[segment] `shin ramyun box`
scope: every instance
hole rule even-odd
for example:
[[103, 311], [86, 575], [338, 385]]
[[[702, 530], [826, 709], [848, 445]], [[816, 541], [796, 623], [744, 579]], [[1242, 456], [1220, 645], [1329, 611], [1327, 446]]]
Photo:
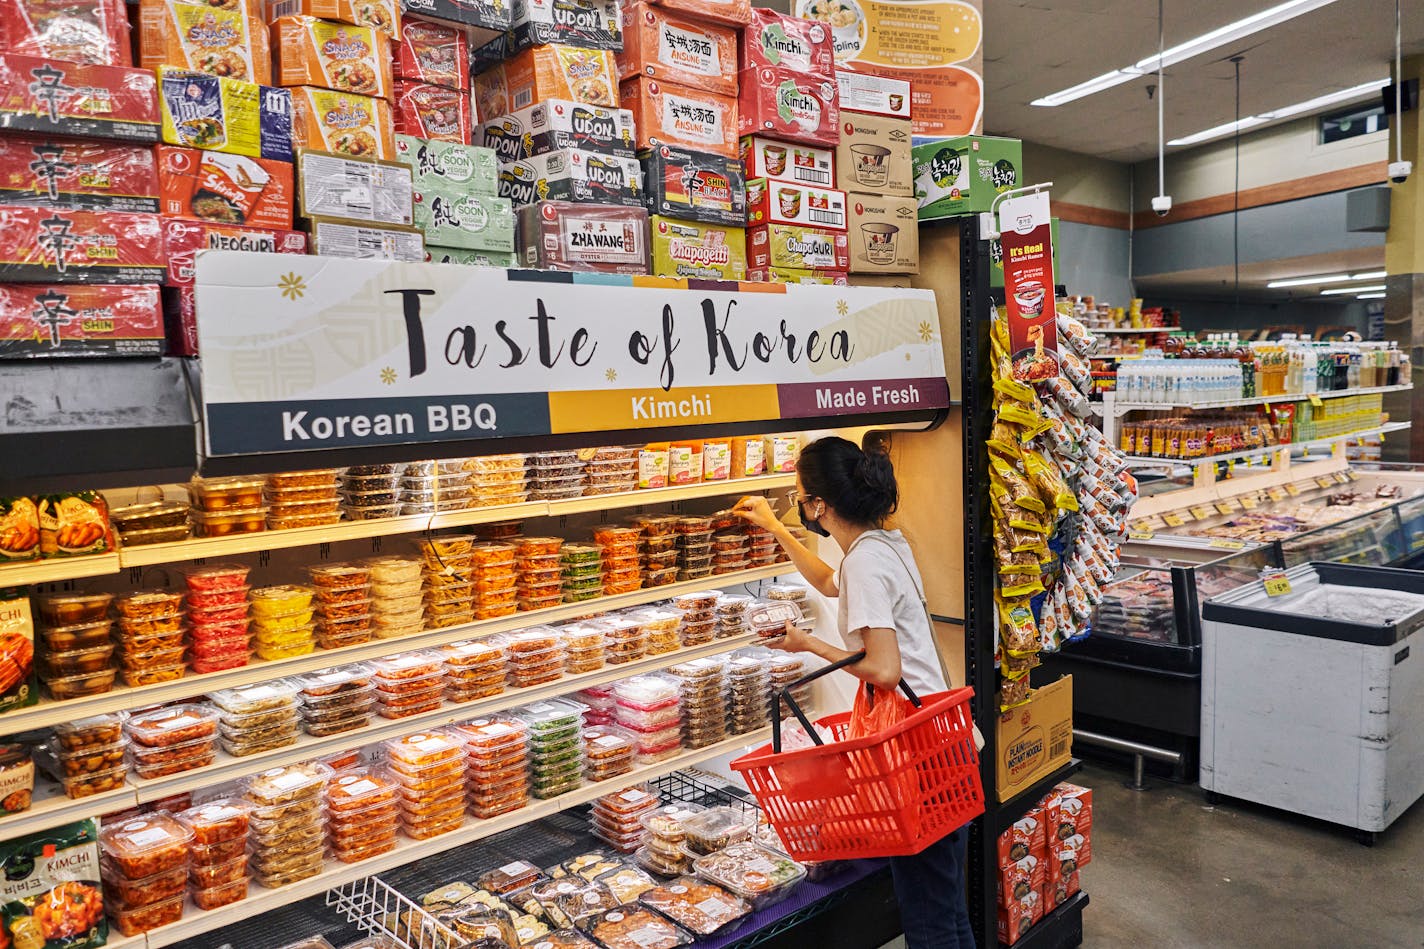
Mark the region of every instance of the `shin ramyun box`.
[[122, 211], [153, 212], [159, 210], [159, 188], [152, 147], [113, 142], [76, 140], [24, 134], [0, 136], [0, 204], [21, 204], [45, 207], [107, 209]]
[[52, 283], [119, 284], [161, 283], [166, 270], [160, 219], [157, 214], [0, 206], [0, 280]]
[[84, 64], [0, 52], [0, 129], [78, 137], [111, 139], [136, 142], [154, 142], [159, 139], [160, 122], [154, 74], [150, 71], [131, 67]]
[[79, 356], [152, 356], [162, 354], [164, 342], [163, 320], [158, 285], [84, 285], [0, 283], [0, 358], [72, 357]]

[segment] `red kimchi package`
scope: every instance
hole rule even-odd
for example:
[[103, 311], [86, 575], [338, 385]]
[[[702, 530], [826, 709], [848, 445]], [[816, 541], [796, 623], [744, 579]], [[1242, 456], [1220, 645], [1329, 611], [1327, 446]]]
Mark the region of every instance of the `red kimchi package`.
[[155, 285], [0, 284], [0, 358], [72, 357], [79, 356], [149, 356], [163, 354], [164, 333], [159, 288]]
[[152, 214], [0, 206], [0, 280], [69, 283], [161, 283], [165, 265], [159, 216]]
[[456, 27], [415, 19], [407, 19], [402, 22], [399, 40], [395, 48], [394, 74], [397, 79], [426, 83], [466, 91], [470, 86], [468, 38], [465, 31]]
[[397, 80], [393, 112], [395, 133], [424, 139], [464, 144], [471, 144], [472, 128], [470, 95], [458, 90], [441, 86]]
[[132, 64], [129, 40], [129, 26], [124, 0], [5, 0], [0, 5], [0, 49], [16, 54], [86, 64], [127, 66]]
[[835, 81], [775, 68], [763, 67], [755, 70], [744, 70], [740, 75], [740, 97], [738, 101], [740, 135], [762, 134], [789, 141], [834, 146], [840, 141], [838, 91]]
[[44, 207], [104, 209], [153, 213], [158, 210], [158, 181], [151, 147], [99, 141], [84, 141], [44, 136], [18, 134], [0, 137], [0, 204], [29, 205]]
[[159, 117], [156, 80], [153, 72], [129, 67], [77, 64], [57, 60], [0, 53], [0, 129], [80, 137], [152, 142], [159, 140]]

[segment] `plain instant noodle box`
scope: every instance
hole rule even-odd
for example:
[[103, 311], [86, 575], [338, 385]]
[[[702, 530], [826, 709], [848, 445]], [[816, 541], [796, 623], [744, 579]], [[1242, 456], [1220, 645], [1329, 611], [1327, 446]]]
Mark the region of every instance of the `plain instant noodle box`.
[[823, 187], [835, 187], [835, 152], [831, 149], [804, 143], [792, 143], [760, 135], [750, 135], [740, 138], [740, 155], [747, 178], [762, 178]]
[[306, 86], [291, 89], [293, 145], [362, 158], [394, 159], [394, 129], [390, 104], [383, 99]]
[[847, 197], [845, 192], [828, 188], [819, 188], [755, 177], [747, 182], [747, 222], [750, 227], [771, 224], [803, 225], [833, 230], [844, 230], [847, 225]]
[[395, 96], [393, 112], [394, 131], [398, 134], [465, 145], [472, 142], [472, 101], [469, 94], [458, 90], [432, 84], [403, 81], [395, 82]]
[[743, 70], [739, 77], [740, 97], [738, 101], [739, 135], [762, 134], [791, 141], [834, 146], [840, 142], [838, 88], [833, 80], [770, 67], [762, 67], [754, 70]]
[[707, 23], [695, 17], [685, 17], [667, 8], [635, 2], [626, 9], [623, 49], [616, 56], [620, 80], [638, 76], [695, 86], [726, 95], [735, 95], [738, 64], [737, 31], [731, 28]]
[[180, 0], [140, 0], [138, 15], [138, 41], [139, 65], [152, 70], [165, 65], [247, 82], [270, 83], [271, 61], [266, 24], [249, 10], [246, 3], [226, 3], [221, 5]]
[[92, 284], [117, 283], [160, 283], [166, 270], [159, 217], [155, 214], [0, 206], [0, 280]]
[[304, 16], [291, 16], [278, 18], [272, 25], [273, 50], [276, 62], [275, 84], [282, 86], [311, 86], [388, 99], [393, 93], [390, 40], [383, 31]]
[[653, 214], [733, 227], [744, 227], [747, 221], [747, 189], [741, 161], [723, 156], [662, 145], [642, 155], [642, 162], [649, 207]]
[[163, 145], [155, 148], [162, 212], [167, 217], [204, 220], [220, 223], [280, 228], [291, 228], [294, 208], [293, 165], [287, 162]]
[[95, 65], [0, 53], [0, 129], [150, 143], [159, 140], [160, 122], [154, 73], [146, 70], [120, 66]]
[[158, 211], [159, 189], [152, 148], [115, 142], [71, 140], [24, 134], [0, 136], [0, 204], [18, 204], [44, 207], [105, 209], [121, 211], [150, 212]]
[[619, 107], [619, 91], [613, 52], [550, 44], [526, 50], [513, 58], [483, 71], [472, 80], [477, 115], [488, 117], [502, 116], [551, 99], [562, 99], [611, 108]]
[[736, 99], [699, 89], [640, 77], [621, 83], [620, 94], [626, 107], [633, 111], [639, 149], [668, 145], [716, 154], [731, 158], [737, 156], [738, 103]]
[[746, 234], [745, 229], [651, 216], [650, 228], [654, 275], [687, 279], [745, 280], [747, 271]]
[[0, 283], [0, 358], [70, 357], [83, 356], [153, 356], [163, 354], [163, 320], [158, 285], [83, 285]]
[[644, 209], [609, 205], [583, 204], [560, 201], [542, 201], [517, 210], [521, 261], [525, 267], [567, 271], [587, 270], [606, 273], [645, 274], [649, 273], [648, 218]]
[[90, 0], [80, 5], [64, 0], [6, 0], [0, 7], [0, 48], [17, 54], [74, 63], [130, 66], [129, 25], [124, 0]]
[[158, 69], [163, 141], [170, 144], [283, 161], [291, 161], [293, 140], [293, 98], [288, 90], [197, 73], [176, 67], [165, 66]]
[[512, 161], [566, 148], [600, 151], [631, 157], [635, 155], [634, 118], [629, 110], [596, 106], [563, 99], [552, 99], [485, 123], [480, 130], [480, 142], [494, 151], [502, 161]]
[[395, 78], [431, 84], [466, 91], [470, 88], [469, 51], [466, 30], [451, 26], [414, 19], [407, 19], [401, 23], [399, 39], [395, 45], [393, 70]]
[[748, 266], [756, 271], [774, 267], [798, 270], [822, 271], [827, 270], [845, 272], [851, 269], [847, 233], [795, 225], [769, 224], [747, 230]]

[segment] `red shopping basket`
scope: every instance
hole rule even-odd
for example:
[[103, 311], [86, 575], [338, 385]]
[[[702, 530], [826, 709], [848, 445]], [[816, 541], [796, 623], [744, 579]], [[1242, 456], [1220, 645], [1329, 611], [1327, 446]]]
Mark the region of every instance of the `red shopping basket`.
[[984, 812], [984, 798], [969, 706], [973, 688], [960, 688], [918, 699], [902, 680], [901, 687], [920, 708], [890, 730], [846, 741], [851, 712], [822, 717], [815, 723], [831, 731], [835, 741], [823, 745], [788, 690], [864, 657], [862, 653], [816, 672], [777, 692], [776, 702], [786, 702], [818, 746], [781, 752], [778, 720], [776, 740], [731, 762], [731, 767], [741, 773], [778, 834], [787, 853], [796, 859], [813, 861], [910, 855], [918, 852]]

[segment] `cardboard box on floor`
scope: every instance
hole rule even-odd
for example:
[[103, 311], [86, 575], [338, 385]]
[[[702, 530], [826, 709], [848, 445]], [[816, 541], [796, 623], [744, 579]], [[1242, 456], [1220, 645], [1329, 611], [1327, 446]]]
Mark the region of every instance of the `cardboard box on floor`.
[[1050, 684], [1034, 690], [1028, 702], [1000, 715], [996, 724], [996, 746], [997, 751], [996, 788], [998, 798], [1002, 803], [1069, 762], [1071, 757], [1072, 735], [1072, 676], [1066, 676]]

